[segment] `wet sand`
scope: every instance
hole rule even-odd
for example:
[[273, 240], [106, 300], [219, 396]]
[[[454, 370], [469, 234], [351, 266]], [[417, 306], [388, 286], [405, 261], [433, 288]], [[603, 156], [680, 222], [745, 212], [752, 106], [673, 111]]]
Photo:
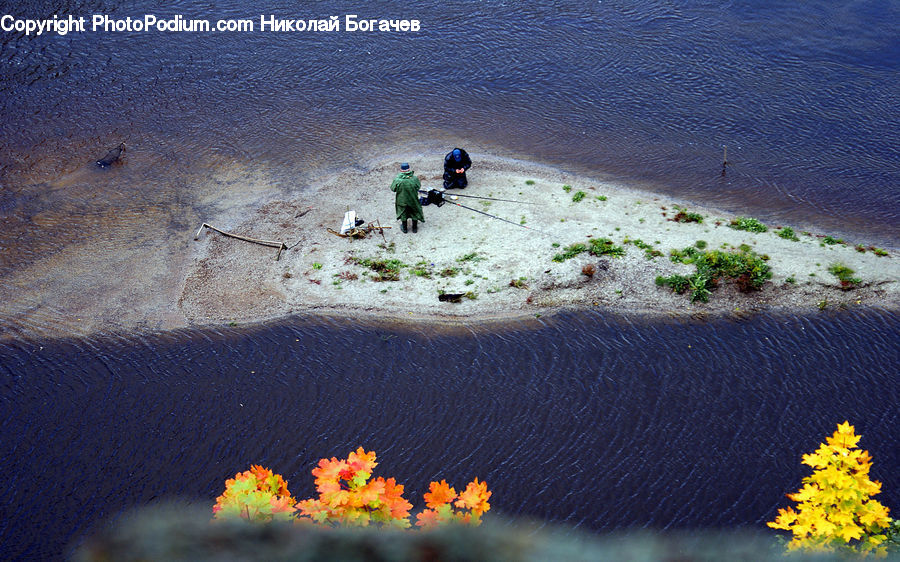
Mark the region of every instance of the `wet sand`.
[[[401, 160], [410, 162], [426, 189], [441, 187], [442, 151], [420, 147], [399, 155], [396, 147], [385, 157], [326, 175], [325, 179], [286, 188], [261, 169], [235, 163], [208, 163], [206, 173], [180, 177], [164, 190], [128, 186], [141, 172], [125, 167], [104, 177], [78, 170], [67, 179], [34, 188], [29, 200], [5, 211], [20, 227], [0, 279], [0, 339], [122, 334], [224, 324], [239, 325], [297, 314], [334, 315], [356, 320], [433, 322], [448, 326], [540, 318], [565, 309], [599, 308], [619, 313], [663, 316], [741, 315], [758, 311], [815, 312], [818, 308], [897, 307], [900, 275], [896, 247], [885, 258], [853, 248], [868, 241], [843, 234], [849, 244], [824, 245], [825, 232], [797, 230], [799, 241], [782, 240], [773, 229], [757, 234], [727, 228], [731, 214], [534, 163], [473, 149], [469, 185], [454, 202], [424, 208], [426, 219], [416, 234], [400, 232], [389, 187]], [[732, 250], [743, 244], [768, 257], [773, 276], [761, 291], [744, 294], [731, 282], [722, 282], [704, 304], [653, 283], [657, 275], [692, 274], [694, 266], [670, 262], [668, 254], [700, 242], [708, 249]], [[552, 258], [570, 244], [589, 243], [592, 238], [608, 238], [626, 251], [624, 257], [581, 255], [559, 263]], [[327, 232], [338, 229], [348, 207], [366, 221], [389, 227], [364, 239], [349, 240]], [[284, 242], [288, 247], [276, 261], [277, 250], [204, 231], [195, 242], [194, 237], [202, 222], [249, 237]], [[397, 281], [380, 281], [377, 273], [359, 262], [395, 259], [401, 264]], [[862, 283], [845, 291], [827, 269], [833, 262], [848, 265]], [[93, 197], [96, 181], [114, 182], [116, 199], [105, 202]], [[703, 224], [673, 222], [678, 206], [704, 217]], [[650, 244], [663, 255], [649, 260], [634, 240]], [[466, 295], [457, 302], [440, 302], [441, 293]], [[33, 252], [16, 263], [13, 250]], [[66, 213], [80, 218], [74, 230]], [[490, 201], [473, 197], [508, 199], [519, 202]], [[178, 190], [190, 183], [190, 194]]]

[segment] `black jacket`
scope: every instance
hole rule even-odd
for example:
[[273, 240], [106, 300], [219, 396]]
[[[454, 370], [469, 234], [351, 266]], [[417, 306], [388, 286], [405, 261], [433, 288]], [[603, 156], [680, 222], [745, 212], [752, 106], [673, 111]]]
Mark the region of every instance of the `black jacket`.
[[460, 161], [453, 160], [453, 151], [449, 152], [445, 157], [444, 164], [444, 169], [445, 173], [455, 173], [455, 169], [462, 168], [467, 171], [472, 165], [471, 160], [467, 152], [463, 149], [457, 148], [461, 153], [461, 157]]

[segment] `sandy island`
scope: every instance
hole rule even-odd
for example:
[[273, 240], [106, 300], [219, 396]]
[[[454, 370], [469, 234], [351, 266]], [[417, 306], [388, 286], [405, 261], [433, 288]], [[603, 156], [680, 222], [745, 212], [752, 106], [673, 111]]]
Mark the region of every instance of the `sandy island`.
[[[874, 307], [896, 309], [899, 272], [896, 248], [877, 252], [864, 240], [836, 241], [838, 234], [794, 229], [797, 240], [782, 238], [776, 229], [790, 225], [771, 225], [763, 234], [729, 228], [732, 214], [588, 179], [527, 162], [472, 153], [474, 165], [468, 174], [469, 188], [451, 194], [518, 200], [523, 204], [461, 197], [455, 202], [511, 221], [507, 223], [451, 204], [424, 207], [426, 220], [415, 235], [401, 233], [394, 215], [393, 193], [387, 189], [397, 170], [400, 158], [387, 159], [333, 177], [298, 193], [295, 198], [270, 202], [241, 219], [207, 219], [218, 228], [251, 237], [285, 242], [290, 247], [275, 261], [277, 250], [232, 239], [205, 229], [194, 246], [178, 305], [187, 325], [242, 323], [299, 313], [439, 321], [447, 324], [540, 316], [563, 309], [601, 307], [620, 312], [670, 316], [700, 316], [774, 311], [811, 312], [821, 308]], [[654, 283], [657, 276], [693, 275], [696, 266], [669, 260], [670, 251], [699, 246], [735, 253], [743, 245], [766, 259], [773, 276], [759, 291], [741, 292], [735, 280], [722, 278], [706, 302], [690, 302], [690, 297]], [[353, 241], [328, 233], [327, 228], [338, 230], [346, 209], [392, 229]], [[571, 245], [605, 237], [624, 249], [624, 256], [581, 254], [561, 262], [552, 259]], [[425, 188], [441, 188], [441, 153], [406, 156]], [[366, 264], [391, 260], [400, 261], [398, 280], [389, 281]], [[850, 267], [855, 282], [846, 287], [827, 269], [835, 263]], [[703, 216], [703, 222], [676, 222], [677, 208]], [[459, 302], [441, 302], [441, 293], [464, 294]]]

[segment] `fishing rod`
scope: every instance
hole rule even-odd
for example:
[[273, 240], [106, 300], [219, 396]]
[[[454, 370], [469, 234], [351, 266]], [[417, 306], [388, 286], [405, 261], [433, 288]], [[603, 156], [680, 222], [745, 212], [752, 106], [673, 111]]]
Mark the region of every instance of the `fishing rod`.
[[[509, 202], [524, 204], [535, 204], [537, 203], [505, 199], [479, 196], [460, 194], [451, 194], [453, 195], [447, 194], [451, 197], [463, 197], [494, 201]], [[446, 193], [447, 192], [441, 192]]]
[[547, 235], [547, 233], [541, 231], [516, 222], [511, 221], [459, 203], [455, 201], [443, 198], [444, 192], [432, 189], [428, 191], [419, 190], [420, 193], [427, 193], [427, 202], [440, 206], [447, 202], [460, 207], [489, 217], [498, 220], [529, 230], [539, 233], [543, 235]]

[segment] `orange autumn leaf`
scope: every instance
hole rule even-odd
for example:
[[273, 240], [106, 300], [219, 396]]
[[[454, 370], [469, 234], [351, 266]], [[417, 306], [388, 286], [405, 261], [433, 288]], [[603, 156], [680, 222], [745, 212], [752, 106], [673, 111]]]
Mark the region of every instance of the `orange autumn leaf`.
[[[382, 481], [384, 482], [384, 495], [382, 499], [388, 507], [393, 518], [400, 519], [404, 519], [409, 517], [409, 510], [412, 509], [412, 504], [402, 497], [404, 486], [396, 483], [395, 479], [392, 477]], [[380, 476], [378, 480], [382, 480]]]
[[443, 504], [448, 503], [457, 497], [457, 494], [454, 488], [450, 487], [445, 480], [441, 480], [441, 482], [431, 482], [429, 488], [430, 491], [423, 496], [426, 502], [426, 507], [433, 509]]
[[416, 525], [425, 529], [429, 529], [435, 527], [443, 521], [443, 520], [435, 510], [431, 509], [426, 509], [416, 515]]
[[374, 468], [379, 463], [375, 463], [376, 455], [374, 451], [366, 453], [363, 447], [358, 447], [357, 452], [351, 452], [348, 456], [347, 462], [353, 472], [365, 472], [371, 474]]
[[273, 513], [284, 513], [282, 512], [292, 513], [296, 511], [295, 503], [293, 499], [288, 496], [278, 496], [271, 498], [270, 503]]
[[478, 482], [477, 476], [473, 481], [468, 484], [466, 490], [459, 495], [459, 500], [455, 501], [455, 506], [471, 509], [474, 514], [479, 515], [489, 510], [491, 505], [487, 501], [493, 492], [488, 491], [486, 482]]

